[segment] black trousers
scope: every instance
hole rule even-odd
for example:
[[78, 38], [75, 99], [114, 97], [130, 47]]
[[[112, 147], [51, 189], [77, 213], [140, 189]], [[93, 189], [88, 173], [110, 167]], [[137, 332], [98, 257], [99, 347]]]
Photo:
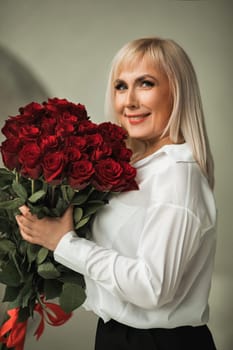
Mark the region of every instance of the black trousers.
[[211, 333], [206, 325], [197, 327], [187, 326], [170, 329], [157, 328], [153, 329], [138, 329], [124, 325], [112, 320], [106, 323], [99, 319], [97, 327], [96, 337], [95, 350], [167, 350], [216, 350], [216, 348]]

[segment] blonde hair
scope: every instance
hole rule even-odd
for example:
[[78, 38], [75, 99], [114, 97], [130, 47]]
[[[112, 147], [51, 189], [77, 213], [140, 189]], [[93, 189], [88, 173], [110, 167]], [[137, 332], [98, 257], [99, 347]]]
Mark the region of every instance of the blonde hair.
[[181, 135], [191, 148], [194, 157], [212, 188], [214, 187], [214, 165], [205, 124], [202, 104], [199, 87], [195, 71], [191, 62], [188, 56], [185, 52], [177, 43], [172, 40], [153, 37], [138, 39], [130, 42], [123, 47], [116, 55], [112, 62], [106, 94], [105, 105], [105, 111], [108, 119], [115, 120], [115, 114], [113, 105], [114, 93], [113, 82], [119, 72], [126, 63], [127, 66], [136, 63], [143, 58], [150, 59], [153, 64], [167, 75], [173, 100], [173, 109], [167, 126], [163, 134], [168, 133], [171, 139], [174, 143], [178, 143]]

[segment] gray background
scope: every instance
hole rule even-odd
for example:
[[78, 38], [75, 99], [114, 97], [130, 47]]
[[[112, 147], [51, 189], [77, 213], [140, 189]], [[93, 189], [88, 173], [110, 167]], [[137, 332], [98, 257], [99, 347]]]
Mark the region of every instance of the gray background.
[[[0, 0], [0, 127], [9, 114], [16, 115], [18, 107], [34, 100], [40, 102], [49, 96], [63, 97], [85, 104], [93, 121], [99, 122], [104, 120], [103, 112], [104, 96], [109, 63], [116, 51], [126, 42], [134, 38], [153, 35], [172, 38], [182, 45], [190, 56], [196, 69], [200, 84], [209, 135], [216, 165], [216, 197], [219, 213], [217, 254], [210, 301], [211, 310], [210, 327], [214, 335], [219, 350], [231, 350], [233, 346], [232, 268], [233, 264], [232, 253], [233, 242], [232, 205], [233, 192], [232, 187], [233, 170], [232, 159], [232, 61], [232, 23], [233, 7], [231, 1], [210, 1], [98, 0]], [[69, 349], [92, 350], [97, 319], [92, 313], [79, 309], [67, 324], [59, 328], [47, 326], [44, 334], [39, 342], [34, 341], [33, 332], [37, 323], [37, 319], [30, 323], [25, 350], [60, 350]]]

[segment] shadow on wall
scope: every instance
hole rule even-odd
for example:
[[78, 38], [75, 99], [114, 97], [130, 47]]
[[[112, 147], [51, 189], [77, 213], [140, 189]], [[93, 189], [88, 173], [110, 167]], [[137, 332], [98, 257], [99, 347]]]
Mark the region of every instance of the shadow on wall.
[[[0, 46], [0, 128], [2, 128], [4, 122], [8, 115], [16, 115], [18, 112], [18, 108], [25, 105], [30, 102], [35, 101], [41, 102], [47, 99], [48, 93], [41, 83], [37, 79], [33, 73], [20, 59], [16, 57], [5, 48]], [[0, 143], [3, 137], [0, 133]]]
[[[17, 115], [19, 107], [23, 106], [32, 101], [36, 101], [41, 102], [47, 99], [48, 93], [46, 90], [36, 78], [32, 72], [28, 69], [26, 65], [4, 48], [0, 46], [0, 130], [9, 115]], [[4, 290], [4, 286], [0, 284], [0, 300], [1, 302], [3, 296]], [[0, 143], [4, 140], [4, 136], [0, 132]], [[0, 314], [2, 314], [3, 305], [0, 304]], [[0, 156], [0, 166], [2, 166], [2, 161]]]

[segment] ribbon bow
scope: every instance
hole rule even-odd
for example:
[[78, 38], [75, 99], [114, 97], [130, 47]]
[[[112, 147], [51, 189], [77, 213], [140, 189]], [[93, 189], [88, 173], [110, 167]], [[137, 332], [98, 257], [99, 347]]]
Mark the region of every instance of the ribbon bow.
[[[0, 342], [5, 343], [8, 348], [13, 348], [16, 350], [24, 350], [24, 345], [27, 327], [27, 320], [20, 322], [18, 320], [19, 312], [19, 308], [15, 308], [7, 311], [7, 312], [10, 317], [2, 326], [0, 329]], [[38, 340], [43, 333], [45, 325], [45, 321], [49, 324], [53, 326], [58, 326], [62, 325], [70, 319], [73, 313], [65, 313], [59, 305], [53, 303], [45, 302], [42, 297], [41, 302], [35, 305], [34, 311], [38, 312], [41, 317], [40, 322], [34, 334], [37, 340]]]
[[59, 305], [53, 303], [45, 302], [44, 302], [42, 297], [43, 304], [41, 304], [37, 303], [34, 310], [38, 312], [41, 316], [41, 320], [39, 325], [34, 334], [35, 335], [37, 340], [39, 339], [43, 332], [44, 331], [45, 321], [49, 324], [53, 326], [58, 326], [62, 325], [70, 319], [72, 315], [72, 313], [65, 313]]

